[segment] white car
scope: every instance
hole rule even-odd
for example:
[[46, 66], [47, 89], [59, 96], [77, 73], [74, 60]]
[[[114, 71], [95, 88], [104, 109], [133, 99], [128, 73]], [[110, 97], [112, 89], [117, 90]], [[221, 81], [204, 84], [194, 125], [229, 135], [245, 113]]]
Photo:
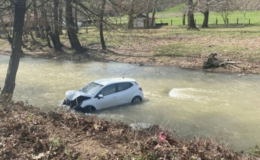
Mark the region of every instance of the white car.
[[101, 79], [90, 83], [81, 89], [79, 90], [75, 90], [67, 91], [65, 95], [66, 97], [63, 103], [64, 105], [68, 105], [72, 108], [79, 111], [86, 113], [111, 107], [129, 103], [135, 103], [143, 101], [143, 94], [142, 89], [137, 83], [134, 79], [126, 78], [108, 78], [106, 79]]

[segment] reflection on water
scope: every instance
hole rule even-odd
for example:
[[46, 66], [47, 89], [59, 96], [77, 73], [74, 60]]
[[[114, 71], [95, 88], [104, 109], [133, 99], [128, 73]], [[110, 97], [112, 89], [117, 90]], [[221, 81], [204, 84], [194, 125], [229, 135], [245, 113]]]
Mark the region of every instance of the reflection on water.
[[[235, 74], [225, 74], [207, 73], [199, 71], [192, 71], [169, 67], [159, 67], [145, 66], [141, 67], [136, 65], [117, 63], [102, 63], [96, 62], [80, 63], [76, 63], [69, 61], [60, 61], [26, 58], [22, 58], [18, 71], [14, 96], [14, 100], [28, 100], [29, 103], [40, 107], [57, 107], [63, 98], [66, 91], [74, 89], [80, 89], [88, 83], [97, 79], [112, 77], [121, 77], [123, 76], [136, 79], [142, 87], [144, 91], [145, 98], [143, 103], [134, 106], [128, 105], [117, 107], [102, 111], [97, 112], [96, 115], [102, 118], [118, 120], [128, 123], [152, 123], [161, 125], [169, 129], [175, 130], [178, 135], [195, 135], [207, 137], [220, 136], [238, 149], [246, 149], [260, 143], [260, 126], [258, 123], [260, 120], [259, 111], [260, 98], [257, 93], [260, 89], [260, 75], [248, 75], [240, 77]], [[0, 85], [3, 86], [9, 58], [5, 56], [0, 56]]]

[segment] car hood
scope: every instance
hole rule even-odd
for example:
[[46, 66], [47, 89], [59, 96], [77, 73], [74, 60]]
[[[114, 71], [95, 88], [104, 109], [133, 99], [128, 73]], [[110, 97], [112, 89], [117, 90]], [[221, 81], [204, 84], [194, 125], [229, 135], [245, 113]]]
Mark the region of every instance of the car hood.
[[85, 93], [78, 90], [70, 90], [72, 91], [67, 91], [65, 94], [66, 98], [71, 101], [75, 99], [80, 96], [88, 97], [91, 98], [91, 96]]

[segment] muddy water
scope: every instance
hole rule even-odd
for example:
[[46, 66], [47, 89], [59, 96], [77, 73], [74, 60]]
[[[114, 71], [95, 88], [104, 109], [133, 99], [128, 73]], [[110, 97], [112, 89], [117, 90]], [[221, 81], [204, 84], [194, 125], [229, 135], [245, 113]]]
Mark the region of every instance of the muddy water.
[[[127, 105], [106, 110], [96, 113], [97, 116], [108, 119], [119, 120], [128, 123], [134, 122], [159, 124], [169, 129], [175, 130], [177, 135], [185, 135], [209, 137], [218, 137], [222, 140], [227, 140], [229, 145], [238, 150], [243, 149], [247, 150], [248, 148], [260, 143], [260, 98], [259, 94], [260, 86], [260, 75], [253, 75], [239, 76], [236, 74], [225, 74], [207, 73], [200, 71], [192, 71], [169, 67], [140, 66], [131, 64], [90, 62], [86, 63], [76, 63], [69, 61], [45, 60], [40, 59], [22, 58], [19, 68], [14, 98], [16, 100], [26, 100], [31, 104], [41, 107], [57, 107], [63, 98], [65, 91], [80, 88], [89, 82], [98, 79], [110, 77], [122, 77], [125, 73], [125, 77], [135, 78], [142, 87], [144, 92], [145, 98], [143, 103], [135, 106]], [[9, 58], [5, 56], [0, 56], [0, 85], [3, 86]]]

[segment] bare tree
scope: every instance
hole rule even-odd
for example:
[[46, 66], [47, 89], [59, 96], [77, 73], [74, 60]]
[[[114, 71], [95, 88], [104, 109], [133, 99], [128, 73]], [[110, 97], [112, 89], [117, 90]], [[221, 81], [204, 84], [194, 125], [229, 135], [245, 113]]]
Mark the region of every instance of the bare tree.
[[60, 41], [59, 30], [59, 20], [58, 11], [57, 9], [59, 5], [59, 0], [55, 0], [53, 1], [54, 3], [54, 12], [53, 10], [54, 14], [54, 30], [53, 37], [54, 41], [53, 42], [55, 50], [59, 51], [61, 50], [61, 46], [62, 46]]
[[204, 28], [208, 28], [208, 23], [210, 10], [213, 10], [217, 8], [223, 8], [224, 1], [222, 0], [197, 0], [198, 4], [197, 5], [198, 11], [202, 13], [204, 16], [204, 18], [203, 23], [201, 27]]
[[187, 2], [188, 8], [188, 15], [187, 13], [188, 19], [188, 26], [187, 30], [194, 29], [198, 30], [198, 28], [196, 26], [194, 18], [194, 9], [197, 4], [197, 2], [195, 3], [194, 4], [193, 0], [188, 0], [188, 4]]
[[244, 16], [243, 22], [243, 26], [245, 22], [247, 18], [246, 19], [246, 14], [248, 11], [252, 11], [259, 10], [260, 8], [260, 0], [233, 0], [233, 5], [234, 5], [233, 7], [237, 10], [243, 11], [243, 18]]
[[36, 35], [37, 38], [41, 37], [40, 30], [38, 26], [38, 20], [39, 22], [38, 18], [37, 3], [37, 1], [35, 0], [36, 1], [32, 1], [33, 5], [34, 20], [34, 27]]
[[105, 10], [106, 0], [102, 0], [102, 4], [100, 18], [100, 38], [103, 51], [104, 50], [106, 50], [106, 48], [103, 32], [103, 26], [104, 14]]
[[135, 2], [136, 1], [132, 0], [130, 6], [130, 10], [128, 14], [129, 18], [128, 23], [128, 29], [134, 28], [133, 27], [133, 23], [134, 19], [133, 21], [134, 16], [133, 18], [134, 14], [135, 10], [134, 12], [135, 6]]
[[63, 4], [63, 0], [60, 0], [59, 5], [59, 15], [58, 19], [59, 23], [58, 28], [59, 26], [59, 34], [61, 35], [64, 33], [62, 32], [63, 26], [63, 9], [64, 5]]
[[221, 15], [223, 20], [224, 24], [228, 24], [228, 18], [232, 11], [235, 10], [234, 0], [215, 0], [219, 3], [217, 4], [219, 5], [215, 6], [215, 11], [220, 12]]
[[152, 5], [153, 10], [152, 15], [152, 21], [151, 23], [153, 26], [155, 19], [156, 8], [158, 0], [154, 0], [153, 5], [152, 3], [153, 7]]
[[44, 0], [41, 0], [41, 1], [43, 4], [40, 9], [41, 13], [41, 19], [43, 26], [42, 24], [42, 28], [44, 28], [45, 32], [46, 41], [49, 48], [52, 48], [51, 41], [50, 43], [50, 38], [53, 39], [53, 35], [51, 29], [51, 27], [48, 20], [47, 13], [47, 4], [44, 3]]
[[83, 50], [83, 49], [80, 43], [76, 33], [75, 23], [72, 15], [73, 14], [72, 11], [72, 0], [66, 0], [66, 23], [67, 31], [70, 43], [72, 48], [76, 50], [77, 53], [81, 53]]
[[9, 64], [5, 81], [5, 84], [1, 94], [1, 96], [8, 95], [11, 97], [14, 91], [15, 86], [16, 76], [19, 64], [21, 51], [22, 39], [23, 30], [25, 13], [26, 11], [26, 0], [11, 0], [11, 3], [14, 7], [14, 19], [13, 32], [12, 51], [10, 58]]

